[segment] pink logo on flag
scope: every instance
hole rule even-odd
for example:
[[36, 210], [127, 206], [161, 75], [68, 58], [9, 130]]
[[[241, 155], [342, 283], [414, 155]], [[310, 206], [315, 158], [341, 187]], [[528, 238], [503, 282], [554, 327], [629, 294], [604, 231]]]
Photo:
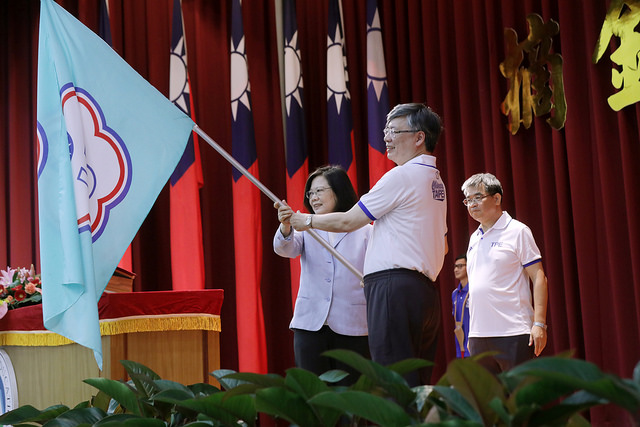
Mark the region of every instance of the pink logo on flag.
[[70, 158], [72, 167], [79, 232], [91, 230], [93, 242], [97, 241], [107, 225], [110, 210], [114, 208], [125, 198], [131, 183], [132, 168], [130, 155], [123, 141], [114, 130], [108, 127], [100, 106], [87, 91], [68, 83], [61, 90], [62, 107], [68, 133]]

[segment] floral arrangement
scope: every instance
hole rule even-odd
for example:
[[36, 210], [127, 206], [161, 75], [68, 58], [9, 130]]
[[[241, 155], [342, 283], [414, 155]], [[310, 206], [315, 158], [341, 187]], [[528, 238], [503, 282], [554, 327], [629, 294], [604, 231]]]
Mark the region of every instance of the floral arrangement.
[[4, 316], [9, 309], [13, 309], [24, 306], [38, 304], [42, 302], [42, 295], [40, 275], [35, 273], [34, 267], [32, 264], [30, 269], [24, 268], [20, 268], [14, 269], [9, 267], [5, 270], [0, 270], [0, 319]]

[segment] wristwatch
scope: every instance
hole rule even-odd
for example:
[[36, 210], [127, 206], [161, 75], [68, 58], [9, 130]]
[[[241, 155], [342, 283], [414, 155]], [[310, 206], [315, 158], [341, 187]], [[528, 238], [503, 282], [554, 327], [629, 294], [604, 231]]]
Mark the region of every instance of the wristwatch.
[[311, 228], [312, 228], [312, 216], [314, 215], [308, 215], [305, 222], [305, 226]]
[[541, 329], [547, 330], [547, 325], [541, 322], [533, 322], [533, 326], [537, 326], [543, 328]]

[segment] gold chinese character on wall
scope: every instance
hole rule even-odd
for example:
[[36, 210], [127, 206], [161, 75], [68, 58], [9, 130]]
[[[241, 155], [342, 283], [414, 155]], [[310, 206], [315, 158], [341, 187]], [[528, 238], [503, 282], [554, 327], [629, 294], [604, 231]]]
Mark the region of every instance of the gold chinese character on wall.
[[[563, 61], [561, 55], [557, 53], [552, 53], [552, 37], [559, 33], [559, 24], [551, 19], [545, 24], [539, 14], [529, 14], [527, 18], [529, 29], [528, 37], [519, 43], [517, 34], [514, 29], [506, 28], [504, 32], [505, 38], [505, 59], [500, 65], [500, 70], [503, 76], [508, 79], [509, 90], [501, 106], [502, 113], [508, 117], [508, 129], [514, 136], [519, 129], [521, 124], [528, 129], [532, 123], [533, 115], [538, 116], [551, 113], [551, 117], [546, 120], [554, 129], [561, 129], [564, 125], [566, 117], [566, 104], [564, 92], [562, 69]], [[523, 64], [526, 54], [527, 63]]]
[[620, 39], [620, 45], [610, 56], [611, 60], [622, 68], [622, 72], [613, 68], [611, 80], [614, 87], [621, 90], [608, 98], [608, 103], [613, 110], [618, 111], [624, 107], [640, 101], [640, 70], [638, 58], [640, 54], [640, 34], [634, 30], [640, 21], [640, 0], [612, 0], [600, 33], [592, 59], [594, 64], [598, 62], [609, 45], [611, 39], [614, 35]]

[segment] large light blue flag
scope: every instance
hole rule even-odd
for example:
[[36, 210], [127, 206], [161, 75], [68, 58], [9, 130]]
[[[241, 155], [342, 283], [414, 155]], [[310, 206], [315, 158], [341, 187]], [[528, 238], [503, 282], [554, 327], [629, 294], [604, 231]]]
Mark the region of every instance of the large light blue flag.
[[124, 252], [136, 233], [184, 151], [193, 126], [192, 120], [142, 78], [99, 37], [51, 0], [42, 0], [40, 18], [37, 107], [39, 152], [38, 181], [40, 244], [43, 291], [43, 315], [46, 328], [93, 350], [98, 365], [102, 369], [102, 353], [97, 303]]

